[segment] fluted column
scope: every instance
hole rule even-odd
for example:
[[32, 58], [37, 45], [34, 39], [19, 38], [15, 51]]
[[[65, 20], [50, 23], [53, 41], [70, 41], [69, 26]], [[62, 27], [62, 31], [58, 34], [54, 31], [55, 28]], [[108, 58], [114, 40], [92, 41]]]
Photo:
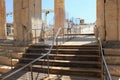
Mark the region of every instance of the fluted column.
[[64, 3], [65, 5], [64, 1], [66, 0], [54, 0], [54, 6], [55, 10], [54, 8], [55, 16], [55, 25], [54, 30], [57, 31], [59, 27], [64, 27], [65, 17], [65, 7]]
[[104, 24], [105, 20], [105, 18], [104, 20], [105, 15], [104, 9], [105, 10], [104, 0], [97, 0], [97, 19], [96, 23], [100, 30], [100, 35], [102, 40], [105, 40], [105, 36], [106, 38], [105, 33], [105, 22]]
[[41, 25], [41, 1], [43, 0], [14, 0], [14, 36], [17, 41], [30, 40], [32, 40], [33, 35], [34, 37], [34, 32], [32, 33], [31, 29], [33, 28], [37, 28], [39, 27], [40, 29]]
[[5, 4], [5, 0], [0, 0], [0, 39], [6, 39], [6, 11]]

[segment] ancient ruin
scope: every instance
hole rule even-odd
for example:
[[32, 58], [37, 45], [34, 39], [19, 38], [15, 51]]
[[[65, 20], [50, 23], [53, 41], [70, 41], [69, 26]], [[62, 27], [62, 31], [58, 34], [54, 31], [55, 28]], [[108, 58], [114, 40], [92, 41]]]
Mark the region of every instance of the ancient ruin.
[[120, 1], [118, 0], [97, 0], [97, 24], [101, 29], [101, 36], [103, 40], [108, 41], [119, 41], [120, 39], [120, 30], [119, 27], [120, 29], [119, 20], [119, 14], [120, 4], [119, 6]]
[[[42, 10], [42, 0], [13, 0], [14, 8], [13, 16], [14, 14], [14, 20], [13, 24], [6, 23], [6, 9], [5, 0], [0, 0], [0, 80], [81, 80], [120, 80], [120, 22], [120, 0], [96, 0], [96, 22], [90, 24], [84, 23], [84, 19], [79, 19], [80, 24], [75, 24], [73, 20], [66, 19], [65, 0], [54, 0], [54, 10]], [[54, 13], [54, 24], [47, 26], [47, 15], [50, 11]], [[9, 27], [9, 25], [12, 25], [12, 32], [14, 29], [14, 33], [9, 35], [6, 27]], [[44, 12], [46, 17], [45, 21], [42, 20], [42, 12]], [[13, 39], [8, 39], [8, 35], [10, 38], [12, 34]]]
[[5, 5], [5, 1], [4, 0], [0, 0], [0, 39], [6, 39], [6, 14]]
[[[31, 28], [36, 28], [40, 27], [42, 23], [41, 20], [41, 6], [42, 8], [41, 4], [41, 0], [18, 0], [20, 1], [14, 0], [14, 36], [17, 41], [21, 41], [25, 39], [26, 38], [29, 38], [25, 40], [31, 40], [33, 35], [32, 34], [31, 30], [33, 29]], [[27, 34], [30, 34], [26, 36], [28, 37], [25, 36], [25, 34]]]
[[[54, 6], [55, 10], [54, 8], [55, 16], [55, 30], [56, 30], [60, 27], [64, 27], [65, 21], [65, 11], [64, 0], [55, 0]], [[62, 14], [62, 15], [61, 16], [61, 14]]]

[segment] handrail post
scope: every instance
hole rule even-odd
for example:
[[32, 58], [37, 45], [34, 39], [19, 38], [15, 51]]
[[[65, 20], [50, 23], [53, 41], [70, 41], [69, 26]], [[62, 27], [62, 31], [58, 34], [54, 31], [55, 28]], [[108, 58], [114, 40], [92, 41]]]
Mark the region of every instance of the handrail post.
[[37, 43], [36, 32], [36, 28], [35, 31], [35, 43]]
[[63, 44], [65, 41], [64, 36], [64, 32], [63, 35]]
[[12, 70], [13, 68], [12, 57], [11, 53], [9, 48], [7, 48], [7, 52], [10, 60], [10, 66]]
[[47, 55], [47, 60], [48, 72], [48, 78], [50, 73], [49, 68], [49, 55]]
[[56, 49], [58, 55], [58, 36], [56, 39]]
[[102, 70], [101, 73], [102, 71], [101, 75], [101, 79], [104, 80], [104, 63], [102, 59], [102, 65], [101, 66]]
[[33, 80], [33, 75], [32, 64], [30, 66], [31, 78], [31, 80]]
[[9, 50], [10, 55], [11, 67], [12, 70], [13, 68], [12, 56], [11, 52]]

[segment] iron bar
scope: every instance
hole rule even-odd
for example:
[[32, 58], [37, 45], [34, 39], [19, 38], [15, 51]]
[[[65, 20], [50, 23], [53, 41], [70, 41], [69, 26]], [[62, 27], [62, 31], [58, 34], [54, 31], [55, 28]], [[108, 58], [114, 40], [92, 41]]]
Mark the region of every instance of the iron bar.
[[49, 55], [47, 55], [47, 60], [48, 72], [48, 78], [50, 73], [49, 68]]
[[32, 65], [31, 63], [30, 67], [31, 79], [32, 80], [33, 80], [33, 74]]
[[36, 30], [35, 28], [35, 43], [37, 43], [37, 39], [36, 34], [37, 36]]
[[103, 63], [105, 67], [105, 69], [107, 73], [109, 80], [112, 80], [112, 78], [109, 71], [106, 61], [104, 55], [102, 46], [102, 42], [101, 41], [99, 28], [95, 26], [95, 28], [96, 28], [98, 32], [97, 31], [99, 43], [100, 47], [101, 55], [103, 62]]

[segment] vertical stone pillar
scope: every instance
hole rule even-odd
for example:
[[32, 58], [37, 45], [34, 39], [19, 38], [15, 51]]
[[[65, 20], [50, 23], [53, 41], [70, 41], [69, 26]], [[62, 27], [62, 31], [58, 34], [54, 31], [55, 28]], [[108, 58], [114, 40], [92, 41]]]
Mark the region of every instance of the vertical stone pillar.
[[106, 40], [109, 41], [118, 40], [118, 21], [117, 14], [118, 16], [117, 5], [117, 0], [106, 0], [105, 8], [105, 12], [106, 26]]
[[[54, 8], [55, 16], [55, 24], [54, 28], [55, 32], [57, 31], [59, 27], [64, 27], [65, 17], [65, 10], [64, 1], [66, 0], [54, 0], [54, 6], [55, 10]], [[62, 32], [63, 32], [63, 31], [62, 30]]]
[[15, 39], [18, 41], [28, 40], [28, 41], [32, 39], [33, 34], [32, 32], [32, 28], [36, 28], [41, 27], [41, 0], [14, 0], [14, 31]]
[[104, 24], [105, 20], [104, 18], [105, 16], [104, 12], [105, 14], [104, 10], [105, 6], [104, 5], [104, 0], [97, 0], [97, 22], [96, 23], [100, 30], [100, 35], [102, 40], [105, 40], [105, 22]]
[[120, 0], [118, 0], [118, 4], [117, 2], [118, 8], [118, 32], [119, 36], [118, 34], [119, 38], [119, 42], [120, 40]]
[[6, 39], [6, 11], [5, 4], [5, 0], [0, 0], [0, 39]]

